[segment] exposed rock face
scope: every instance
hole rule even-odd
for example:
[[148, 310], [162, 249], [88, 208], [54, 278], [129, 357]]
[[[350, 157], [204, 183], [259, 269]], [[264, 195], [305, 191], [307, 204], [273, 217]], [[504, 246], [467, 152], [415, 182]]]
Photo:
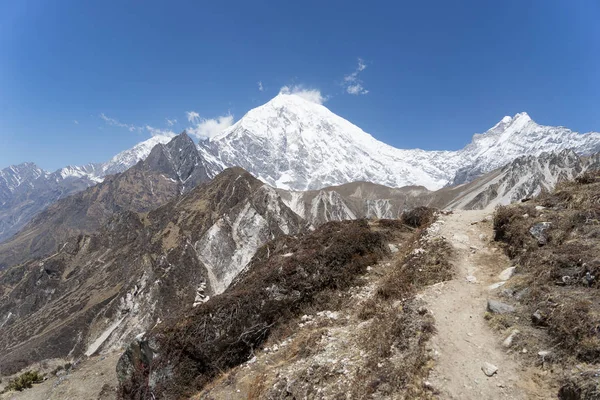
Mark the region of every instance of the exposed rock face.
[[90, 355], [107, 346], [126, 343], [158, 322], [174, 318], [182, 312], [224, 290], [255, 253], [256, 249], [270, 239], [286, 234], [297, 234], [305, 229], [306, 224], [282, 202], [275, 192], [240, 168], [226, 170], [211, 182], [202, 184], [183, 196], [148, 213], [139, 214], [127, 211], [116, 214], [95, 235], [81, 235], [69, 238], [55, 255], [0, 272], [0, 370], [5, 371], [21, 367], [20, 360], [32, 361], [56, 357]]
[[204, 164], [194, 144], [184, 132], [168, 143], [155, 146], [146, 160], [142, 161], [123, 173], [109, 176], [101, 183], [58, 201], [37, 216], [20, 232], [9, 240], [0, 244], [0, 269], [34, 258], [48, 255], [58, 250], [69, 237], [83, 233], [91, 233], [97, 230], [115, 213], [125, 211], [145, 212], [158, 207], [182, 193], [189, 191], [200, 182], [208, 180]]
[[440, 208], [455, 209], [481, 209], [498, 205], [504, 205], [539, 194], [543, 190], [552, 190], [558, 182], [574, 179], [586, 171], [600, 168], [600, 153], [587, 157], [580, 157], [571, 150], [566, 150], [556, 154], [543, 153], [539, 156], [526, 156], [518, 158], [502, 168], [484, 175], [472, 182], [431, 192], [422, 186], [412, 186], [400, 188], [391, 188], [366, 182], [358, 182], [316, 190], [304, 192], [277, 190], [283, 200], [292, 210], [315, 226], [326, 222], [362, 218], [398, 218], [403, 211], [424, 205]]

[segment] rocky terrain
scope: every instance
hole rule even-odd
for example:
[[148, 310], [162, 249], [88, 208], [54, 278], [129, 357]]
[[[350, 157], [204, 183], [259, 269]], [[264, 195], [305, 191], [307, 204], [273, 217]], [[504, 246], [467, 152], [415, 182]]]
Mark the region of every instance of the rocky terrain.
[[92, 355], [102, 347], [120, 346], [162, 321], [170, 320], [225, 290], [234, 278], [246, 265], [260, 246], [269, 240], [284, 235], [293, 235], [307, 229], [304, 221], [286, 207], [273, 190], [240, 169], [228, 169], [209, 183], [202, 184], [188, 194], [149, 213], [122, 212], [109, 220], [99, 232], [93, 235], [78, 235], [67, 240], [57, 254], [0, 272], [0, 368], [4, 373], [13, 372], [35, 361], [53, 358], [68, 357], [74, 359], [84, 355]]
[[117, 155], [105, 163], [92, 163], [82, 166], [68, 166], [53, 172], [44, 171], [33, 163], [26, 163], [8, 167], [0, 171], [0, 242], [9, 238], [20, 230], [34, 217], [49, 206], [59, 200], [101, 182], [106, 176], [123, 172], [147, 157], [154, 146], [169, 142], [171, 138], [164, 136], [155, 136]]
[[200, 157], [192, 140], [184, 132], [166, 144], [159, 144], [153, 148], [147, 158], [123, 173], [107, 176], [103, 182], [71, 196], [61, 199], [34, 218], [19, 233], [0, 245], [0, 269], [34, 258], [46, 256], [55, 252], [71, 237], [83, 233], [91, 233], [96, 231], [116, 213], [126, 211], [143, 212], [151, 210], [192, 189], [199, 183], [209, 180], [203, 161]]
[[500, 208], [496, 213], [494, 221], [495, 239], [504, 246], [505, 253], [511, 260], [513, 267], [511, 279], [499, 289], [506, 311], [500, 315], [496, 314], [491, 317], [491, 322], [506, 336], [513, 335], [513, 340], [507, 341], [508, 347], [518, 352], [526, 352], [529, 363], [541, 366], [559, 386], [558, 398], [563, 400], [578, 399], [597, 399], [600, 395], [598, 384], [598, 372], [600, 365], [600, 338], [598, 334], [598, 305], [600, 300], [597, 287], [600, 268], [600, 224], [600, 174], [596, 172], [583, 175], [572, 181], [560, 183], [554, 191], [546, 193], [526, 203]]

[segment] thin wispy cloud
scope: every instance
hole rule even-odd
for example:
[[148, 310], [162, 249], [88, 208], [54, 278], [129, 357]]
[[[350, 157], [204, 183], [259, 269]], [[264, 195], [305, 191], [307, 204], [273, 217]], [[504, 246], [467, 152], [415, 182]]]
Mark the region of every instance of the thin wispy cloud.
[[170, 119], [166, 118], [165, 120], [166, 120], [168, 126], [172, 126], [176, 124], [177, 124], [177, 119]]
[[102, 119], [109, 125], [127, 129], [131, 132], [136, 131], [140, 131], [143, 129], [140, 127], [136, 127], [136, 126], [124, 123], [121, 122], [116, 119], [106, 116], [103, 112], [102, 114], [101, 112], [100, 117]]
[[359, 77], [360, 73], [366, 69], [367, 67], [366, 63], [360, 58], [358, 58], [358, 64], [355, 70], [350, 74], [345, 76], [342, 85], [345, 89], [347, 93], [354, 95], [364, 95], [370, 92], [366, 89], [365, 89], [363, 81]]
[[[108, 117], [102, 112], [99, 117], [104, 120], [106, 124], [117, 127], [126, 129], [131, 132], [137, 131], [138, 132], [142, 132], [146, 131], [152, 136], [169, 136], [171, 137], [176, 135], [176, 133], [169, 129], [156, 128], [152, 126], [146, 124], [145, 126], [137, 126], [130, 124], [124, 123], [114, 118]], [[167, 124], [170, 126], [169, 122], [173, 122], [173, 124], [177, 122], [176, 120], [167, 120]]]
[[316, 89], [309, 89], [301, 85], [293, 85], [291, 86], [283, 86], [280, 90], [280, 94], [292, 94], [297, 95], [309, 101], [319, 104], [322, 104], [329, 99], [321, 94], [320, 90]]
[[234, 124], [234, 119], [233, 115], [229, 114], [210, 119], [203, 118], [202, 119], [198, 113], [194, 111], [186, 112], [186, 114], [189, 122], [194, 124], [186, 130], [189, 134], [199, 139], [205, 139], [213, 137], [219, 134]]
[[145, 128], [151, 135], [152, 136], [167, 136], [172, 137], [176, 136], [176, 133], [168, 129], [163, 129], [157, 128], [147, 125], [146, 124]]
[[188, 122], [195, 123], [197, 123], [200, 119], [200, 114], [194, 111], [188, 111], [187, 110], [186, 115]]
[[258, 81], [258, 83], [257, 81], [258, 89], [261, 93], [262, 92], [264, 91], [264, 87], [263, 86], [262, 81]]
[[73, 120], [73, 123], [77, 125], [79, 125], [79, 121], [77, 120]]

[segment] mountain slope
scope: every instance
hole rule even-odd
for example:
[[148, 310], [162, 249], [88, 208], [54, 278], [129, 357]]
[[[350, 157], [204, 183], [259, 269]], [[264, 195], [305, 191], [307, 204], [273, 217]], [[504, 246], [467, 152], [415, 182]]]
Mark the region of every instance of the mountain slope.
[[116, 213], [123, 211], [143, 212], [151, 210], [181, 194], [190, 190], [199, 183], [208, 180], [204, 164], [193, 142], [186, 133], [182, 133], [166, 144], [159, 144], [153, 148], [148, 157], [123, 173], [107, 176], [103, 182], [73, 195], [60, 200], [35, 217], [19, 233], [0, 245], [0, 269], [32, 258], [44, 256], [58, 249], [70, 236], [93, 232]]
[[20, 230], [34, 217], [49, 206], [59, 200], [101, 182], [108, 175], [124, 172], [148, 156], [155, 145], [168, 143], [172, 138], [166, 136], [155, 136], [115, 156], [106, 163], [92, 163], [82, 166], [68, 166], [53, 172], [46, 172], [33, 163], [27, 163], [8, 167], [0, 171], [0, 242], [9, 238]]
[[0, 272], [0, 370], [4, 372], [22, 367], [20, 360], [32, 361], [56, 357], [91, 355], [102, 346], [120, 346], [161, 321], [175, 318], [181, 313], [223, 291], [250, 260], [258, 248], [267, 241], [285, 234], [294, 235], [304, 230], [305, 223], [282, 203], [274, 191], [240, 168], [226, 170], [211, 181], [200, 185], [186, 194], [148, 213], [139, 214], [127, 211], [115, 215], [94, 235], [81, 235], [69, 238], [57, 253], [42, 260], [33, 261]]
[[589, 155], [600, 151], [600, 133], [594, 132], [580, 134], [563, 127], [556, 127], [539, 125], [532, 120], [527, 113], [520, 113], [512, 117], [506, 116], [492, 128], [483, 134], [475, 134], [471, 143], [459, 152], [461, 157], [466, 161], [466, 165], [462, 167], [457, 171], [452, 183], [455, 185], [471, 181], [481, 174], [501, 167], [517, 157], [525, 155], [537, 156], [544, 152], [552, 152], [557, 153], [563, 150], [570, 149], [581, 155]]
[[462, 209], [466, 210], [490, 208], [499, 205], [506, 205], [538, 194], [543, 190], [552, 190], [558, 182], [571, 180], [589, 170], [600, 169], [600, 152], [588, 157], [581, 157], [571, 150], [564, 150], [558, 153], [543, 153], [538, 156], [523, 156], [496, 170], [487, 173], [468, 183], [443, 188], [436, 191], [430, 191], [423, 187], [415, 186], [392, 188], [367, 182], [357, 182], [310, 191], [301, 192], [278, 189], [279, 194], [288, 207], [314, 226], [318, 226], [326, 222], [363, 218], [399, 218], [403, 211], [420, 206], [427, 206], [444, 209]]
[[26, 163], [3, 169], [0, 173], [0, 241], [8, 238], [17, 232], [39, 212], [60, 199], [82, 190], [97, 183], [95, 180], [80, 170], [67, 167], [49, 174], [32, 163]]

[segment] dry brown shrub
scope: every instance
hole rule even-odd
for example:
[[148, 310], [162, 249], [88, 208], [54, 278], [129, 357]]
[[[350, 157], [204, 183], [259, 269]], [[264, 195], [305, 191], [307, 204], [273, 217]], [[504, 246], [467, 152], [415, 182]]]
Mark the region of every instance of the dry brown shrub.
[[435, 209], [427, 207], [421, 206], [403, 212], [400, 219], [403, 223], [414, 228], [424, 227], [430, 224], [434, 221], [435, 217]]
[[[375, 263], [389, 252], [384, 239], [386, 233], [371, 230], [366, 220], [327, 223], [312, 233], [296, 237], [285, 237], [269, 243], [258, 251], [249, 267], [226, 292], [213, 298], [176, 324], [160, 327], [151, 335], [159, 350], [149, 366], [136, 370], [138, 376], [121, 386], [121, 396], [128, 398], [143, 398], [151, 393], [158, 397], [165, 395], [169, 398], [185, 397], [198, 390], [221, 372], [248, 360], [254, 350], [259, 348], [269, 336], [274, 328], [285, 325], [302, 314], [307, 307], [332, 300], [327, 291], [345, 291], [366, 271], [366, 267]], [[153, 387], [149, 386], [148, 374], [152, 371], [154, 375]], [[289, 257], [281, 257], [288, 253], [294, 253]]]
[[[528, 347], [553, 348], [552, 362], [560, 364], [567, 372], [574, 364], [583, 362], [595, 364], [597, 369], [600, 358], [600, 172], [584, 174], [575, 181], [560, 183], [554, 192], [544, 193], [526, 205], [517, 205], [498, 208], [494, 220], [495, 238], [505, 245], [506, 252], [518, 266], [519, 278], [518, 288], [525, 294], [519, 297], [523, 312], [520, 321], [531, 321], [531, 315], [537, 311], [543, 316], [542, 323], [531, 323], [527, 328], [544, 333], [537, 336], [523, 339], [529, 343]], [[569, 378], [560, 393], [561, 399], [598, 399], [600, 391], [592, 387], [590, 380], [581, 378]], [[547, 244], [540, 246], [528, 230], [537, 222], [550, 222]], [[530, 212], [537, 204], [546, 207], [535, 214]], [[529, 214], [530, 218], [523, 218], [523, 214]]]

